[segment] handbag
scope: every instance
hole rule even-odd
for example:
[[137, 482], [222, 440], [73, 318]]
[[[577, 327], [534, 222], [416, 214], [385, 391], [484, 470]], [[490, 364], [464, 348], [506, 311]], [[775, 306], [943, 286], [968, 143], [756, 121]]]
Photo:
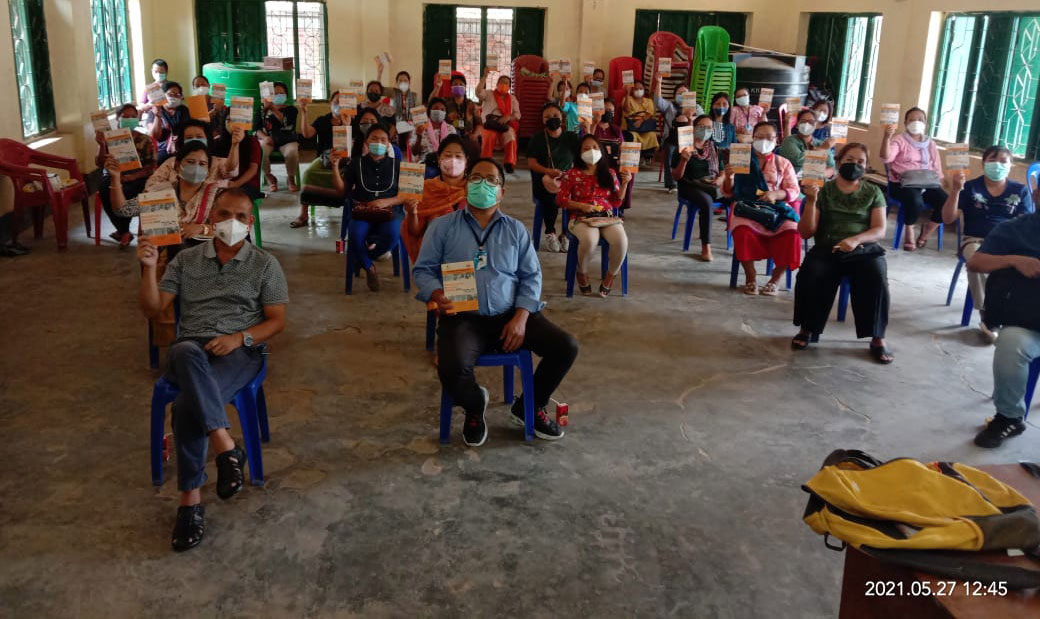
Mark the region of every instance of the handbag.
[[885, 255], [886, 251], [880, 243], [876, 242], [872, 242], [859, 245], [850, 252], [835, 252], [842, 263], [855, 262], [868, 258]]
[[507, 132], [510, 128], [507, 124], [503, 124], [499, 119], [503, 118], [499, 115], [488, 114], [485, 118], [483, 125], [486, 129], [498, 132]]
[[755, 202], [739, 201], [734, 205], [733, 215], [737, 217], [743, 217], [761, 225], [772, 232], [778, 229], [782, 221], [779, 211], [771, 204], [763, 202]]
[[655, 118], [651, 117], [644, 120], [640, 123], [633, 117], [627, 118], [630, 129], [628, 130], [639, 133], [657, 132], [657, 121]]
[[1006, 268], [991, 273], [986, 280], [983, 318], [987, 326], [994, 328], [1005, 326], [1017, 326], [1040, 332], [1040, 281], [1026, 277], [1014, 268]]
[[919, 188], [924, 189], [941, 187], [941, 180], [938, 174], [935, 170], [927, 169], [920, 169], [916, 170], [907, 170], [900, 175], [900, 186], [907, 188]]
[[680, 179], [680, 182], [706, 194], [715, 201], [719, 198], [718, 188], [715, 184], [702, 179]]
[[394, 219], [394, 215], [393, 208], [377, 207], [365, 202], [356, 202], [353, 207], [350, 216], [353, 219], [375, 224], [388, 222]]

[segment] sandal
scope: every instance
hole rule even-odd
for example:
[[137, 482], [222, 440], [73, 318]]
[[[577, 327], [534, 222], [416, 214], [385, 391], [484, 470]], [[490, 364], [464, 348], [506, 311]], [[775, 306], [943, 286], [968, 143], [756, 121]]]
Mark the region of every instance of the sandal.
[[601, 283], [599, 287], [598, 293], [601, 298], [607, 298], [611, 292], [611, 288], [605, 286]]
[[927, 244], [927, 238], [921, 238], [918, 239], [915, 246], [919, 249], [925, 248]]
[[583, 286], [580, 282], [580, 279], [576, 275], [576, 281], [578, 285], [579, 290], [583, 296], [591, 296], [592, 292], [591, 284], [588, 280], [587, 274], [584, 277], [587, 283]]
[[197, 546], [202, 540], [204, 533], [204, 508], [202, 504], [178, 507], [175, 525], [173, 529], [171, 544], [174, 551], [181, 552]]
[[124, 249], [128, 247], [131, 243], [134, 237], [132, 233], [126, 232], [127, 233], [122, 233], [119, 239], [119, 245], [120, 249]]
[[754, 296], [760, 294], [757, 285], [753, 282], [747, 282], [743, 288], [743, 292], [745, 295]]
[[277, 180], [273, 175], [268, 175], [265, 177], [268, 185], [268, 191], [273, 193], [279, 191]]
[[871, 345], [869, 349], [871, 357], [877, 362], [881, 364], [889, 364], [894, 361], [894, 357], [885, 345], [877, 346]]
[[217, 455], [216, 464], [218, 473], [217, 490], [218, 497], [225, 500], [230, 498], [242, 490], [244, 483], [244, 477], [242, 466], [245, 459], [245, 453], [237, 444], [234, 448]]
[[293, 221], [289, 224], [291, 228], [295, 228], [306, 227], [309, 222], [309, 218], [298, 217]]
[[792, 350], [806, 350], [809, 346], [812, 336], [810, 333], [799, 332], [791, 341], [791, 346]]
[[767, 296], [777, 296], [778, 292], [778, 286], [776, 282], [770, 281], [759, 289], [759, 294]]
[[916, 244], [904, 243], [903, 246], [903, 250], [908, 252], [912, 252], [916, 251], [918, 247]]

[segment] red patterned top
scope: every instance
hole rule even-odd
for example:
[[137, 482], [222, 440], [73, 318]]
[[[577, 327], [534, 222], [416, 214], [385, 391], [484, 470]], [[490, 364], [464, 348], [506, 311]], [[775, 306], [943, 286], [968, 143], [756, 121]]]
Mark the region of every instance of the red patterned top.
[[571, 211], [568, 204], [573, 201], [597, 205], [606, 211], [621, 206], [624, 196], [620, 195], [620, 185], [615, 171], [611, 169], [612, 189], [607, 189], [598, 185], [596, 174], [587, 174], [583, 171], [575, 167], [565, 172], [561, 179], [561, 188], [557, 196], [557, 203], [560, 208], [568, 209], [570, 217], [577, 221], [581, 220], [586, 214], [576, 209]]

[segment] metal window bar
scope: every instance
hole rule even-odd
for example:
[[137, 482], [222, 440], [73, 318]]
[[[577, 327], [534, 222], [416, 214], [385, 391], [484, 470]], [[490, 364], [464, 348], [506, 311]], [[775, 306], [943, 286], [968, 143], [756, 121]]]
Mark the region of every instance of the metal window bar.
[[474, 99], [476, 86], [489, 55], [498, 55], [498, 70], [491, 73], [489, 79], [492, 88], [500, 75], [508, 75], [512, 80], [512, 39], [514, 19], [514, 9], [474, 7], [456, 7], [456, 40], [455, 69], [465, 74], [467, 85], [467, 96]]
[[[969, 73], [971, 52], [977, 24], [974, 16], [949, 15], [946, 19], [940, 56], [937, 62], [936, 77], [932, 109], [930, 116], [932, 126], [931, 133], [933, 137], [956, 143], [959, 134], [968, 132], [960, 123]], [[977, 74], [971, 76], [973, 85], [977, 80]]]
[[316, 1], [270, 0], [265, 3], [268, 56], [293, 57], [295, 74], [299, 77], [312, 80], [312, 95], [314, 99], [327, 99], [327, 45], [325, 3]]
[[1038, 94], [1040, 90], [1040, 15], [1020, 16], [1015, 20], [1012, 52], [1010, 60], [1001, 110], [1002, 116], [998, 123], [998, 142], [1004, 143], [1016, 157], [1025, 157], [1036, 145], [1030, 145], [1030, 136], [1033, 131], [1034, 120], [1037, 116]]
[[91, 0], [93, 49], [98, 89], [98, 104], [100, 109], [108, 109], [133, 101], [127, 33], [126, 9], [124, 0]]
[[859, 103], [855, 118], [860, 122], [866, 123], [870, 122], [880, 46], [882, 21], [881, 15], [870, 18], [870, 28], [868, 36], [867, 56], [861, 81], [861, 89], [859, 97]]
[[854, 116], [858, 106], [867, 41], [868, 17], [850, 17], [848, 23], [845, 46], [845, 65], [843, 69], [843, 82], [839, 91], [838, 106], [840, 117], [849, 118]]
[[22, 124], [23, 136], [27, 138], [40, 133], [40, 128], [36, 106], [36, 89], [33, 74], [32, 54], [25, 4], [24, 0], [10, 0], [9, 7], [16, 74]]

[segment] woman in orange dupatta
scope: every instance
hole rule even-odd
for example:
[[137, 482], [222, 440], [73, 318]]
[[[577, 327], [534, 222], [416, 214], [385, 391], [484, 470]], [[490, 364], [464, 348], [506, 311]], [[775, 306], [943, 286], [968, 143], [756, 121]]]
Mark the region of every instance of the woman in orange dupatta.
[[401, 237], [408, 254], [413, 260], [418, 256], [424, 234], [429, 224], [433, 219], [452, 212], [464, 206], [466, 202], [466, 184], [465, 171], [472, 156], [467, 150], [467, 143], [457, 135], [448, 135], [441, 142], [437, 152], [437, 158], [440, 174], [425, 181], [421, 200], [411, 199], [403, 203], [406, 215], [401, 227]]

